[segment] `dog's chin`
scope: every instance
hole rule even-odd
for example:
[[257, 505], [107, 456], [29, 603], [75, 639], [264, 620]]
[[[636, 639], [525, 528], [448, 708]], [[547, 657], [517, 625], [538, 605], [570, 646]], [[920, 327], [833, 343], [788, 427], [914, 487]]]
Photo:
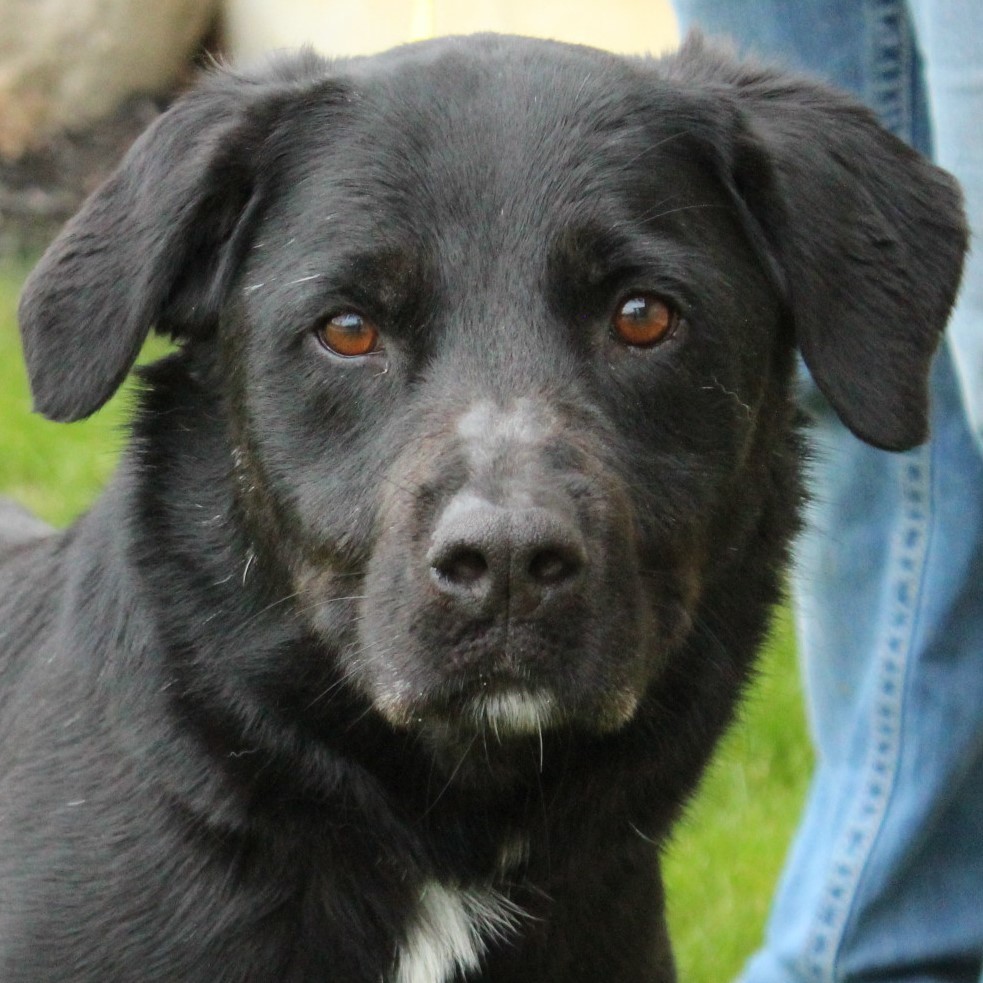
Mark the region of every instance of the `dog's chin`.
[[642, 695], [627, 687], [578, 699], [562, 695], [545, 685], [516, 684], [481, 687], [476, 691], [448, 697], [445, 693], [419, 694], [414, 699], [384, 698], [375, 700], [376, 709], [394, 728], [423, 734], [430, 745], [457, 748], [480, 739], [483, 745], [491, 743], [499, 747], [525, 744], [531, 739], [542, 743], [544, 736], [564, 731], [599, 736], [618, 731], [633, 719]]

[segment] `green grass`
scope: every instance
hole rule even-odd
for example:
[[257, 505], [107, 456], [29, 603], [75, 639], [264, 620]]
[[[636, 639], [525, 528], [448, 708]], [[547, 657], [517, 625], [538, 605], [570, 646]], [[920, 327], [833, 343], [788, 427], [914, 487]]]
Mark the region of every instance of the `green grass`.
[[791, 620], [786, 611], [780, 613], [762, 661], [760, 674], [744, 706], [742, 717], [718, 752], [698, 796], [676, 833], [666, 858], [665, 873], [672, 931], [682, 983], [725, 983], [734, 976], [760, 941], [772, 891], [802, 804], [813, 760], [805, 729]]
[[[748, 699], [742, 720], [728, 738], [687, 817], [678, 830], [665, 863], [672, 924], [682, 983], [727, 983], [758, 943], [773, 885], [798, 813], [812, 761], [805, 736], [789, 618], [780, 617], [758, 681]], [[16, 296], [25, 268], [0, 269], [0, 493], [11, 494], [54, 523], [67, 523], [89, 504], [110, 474], [123, 442], [128, 399], [124, 392], [88, 421], [69, 425], [52, 424], [30, 413], [30, 401], [14, 319]], [[74, 339], [67, 336], [62, 343], [70, 350]]]
[[[28, 505], [48, 521], [63, 525], [83, 511], [94, 498], [112, 471], [124, 441], [122, 425], [126, 415], [127, 395], [121, 393], [104, 409], [88, 420], [68, 425], [52, 423], [31, 412], [31, 403], [15, 319], [16, 298], [27, 267], [7, 266], [0, 269], [0, 491]], [[74, 339], [68, 335], [62, 342], [65, 349], [71, 351]]]

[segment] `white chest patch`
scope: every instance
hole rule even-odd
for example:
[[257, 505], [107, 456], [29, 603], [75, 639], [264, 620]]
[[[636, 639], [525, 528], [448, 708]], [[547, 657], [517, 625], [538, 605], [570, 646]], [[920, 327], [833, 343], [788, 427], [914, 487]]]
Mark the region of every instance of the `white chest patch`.
[[406, 940], [397, 953], [393, 983], [446, 983], [456, 971], [466, 972], [477, 969], [489, 941], [502, 938], [515, 929], [522, 914], [521, 910], [505, 896], [491, 888], [453, 888], [431, 881], [423, 889]]

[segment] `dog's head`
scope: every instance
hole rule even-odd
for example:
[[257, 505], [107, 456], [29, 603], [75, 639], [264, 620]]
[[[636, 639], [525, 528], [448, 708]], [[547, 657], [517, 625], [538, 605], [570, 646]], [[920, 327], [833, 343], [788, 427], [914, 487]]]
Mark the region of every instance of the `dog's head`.
[[735, 593], [762, 541], [775, 536], [765, 562], [777, 567], [797, 495], [791, 380], [796, 345], [842, 420], [862, 438], [883, 448], [908, 448], [926, 436], [926, 371], [955, 294], [966, 236], [954, 182], [879, 128], [863, 109], [817, 85], [739, 66], [695, 40], [664, 61], [634, 60], [559, 44], [489, 37], [441, 40], [338, 64], [304, 56], [256, 79], [219, 74], [164, 114], [53, 245], [26, 286], [20, 314], [36, 407], [55, 420], [74, 420], [96, 410], [125, 378], [150, 327], [173, 335], [220, 395], [230, 478], [254, 546], [256, 567], [283, 570], [299, 612], [356, 689], [394, 726], [450, 736], [490, 726], [506, 736], [567, 724], [597, 732], [621, 728], [692, 631], [707, 593]]

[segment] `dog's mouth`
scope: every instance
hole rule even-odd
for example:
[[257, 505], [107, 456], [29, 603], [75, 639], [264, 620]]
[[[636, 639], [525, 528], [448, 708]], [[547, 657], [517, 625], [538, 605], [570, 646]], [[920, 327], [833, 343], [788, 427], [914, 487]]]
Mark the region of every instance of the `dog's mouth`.
[[559, 697], [549, 685], [525, 682], [513, 676], [500, 675], [495, 677], [485, 676], [466, 686], [438, 686], [431, 692], [421, 692], [407, 698], [375, 699], [376, 707], [391, 724], [401, 729], [420, 729], [432, 731], [454, 730], [463, 733], [491, 733], [500, 740], [540, 733], [561, 724], [568, 716]]
[[500, 673], [453, 685], [439, 684], [430, 689], [414, 690], [408, 685], [393, 686], [387, 693], [375, 693], [372, 701], [377, 711], [396, 729], [424, 733], [437, 743], [456, 744], [475, 736], [492, 739], [500, 745], [541, 737], [546, 733], [568, 729], [600, 734], [616, 731], [632, 720], [644, 690], [638, 678], [577, 693], [560, 681], [522, 679], [518, 674]]
[[399, 728], [422, 731], [444, 743], [455, 743], [473, 736], [492, 737], [498, 745], [542, 734], [560, 726], [568, 718], [557, 696], [546, 687], [528, 688], [516, 684], [474, 694], [453, 702], [446, 699], [419, 704], [413, 708], [397, 709], [391, 705], [380, 707], [390, 721]]
[[560, 718], [560, 709], [557, 698], [547, 689], [525, 690], [518, 688], [506, 689], [472, 697], [465, 706], [463, 714], [465, 719], [470, 719], [477, 728], [491, 730], [499, 740], [513, 735], [522, 736], [543, 732]]

